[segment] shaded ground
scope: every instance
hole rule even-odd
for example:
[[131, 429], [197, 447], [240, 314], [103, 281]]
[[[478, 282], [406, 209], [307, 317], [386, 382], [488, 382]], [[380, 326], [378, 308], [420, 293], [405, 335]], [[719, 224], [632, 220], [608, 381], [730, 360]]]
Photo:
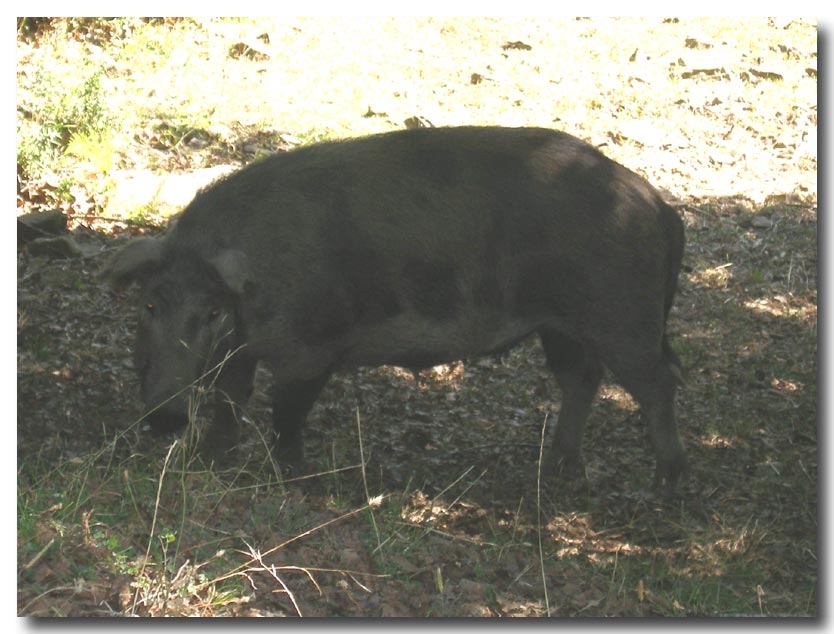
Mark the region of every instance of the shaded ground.
[[[25, 246], [18, 253], [18, 614], [49, 616], [128, 615], [482, 616], [813, 615], [817, 614], [817, 219], [814, 169], [802, 130], [816, 132], [816, 104], [773, 132], [739, 122], [737, 144], [728, 149], [714, 136], [681, 149], [652, 136], [665, 122], [631, 131], [642, 143], [594, 129], [586, 135], [608, 144], [603, 150], [678, 194], [672, 201], [686, 222], [688, 242], [680, 290], [670, 322], [674, 345], [688, 369], [688, 385], [679, 395], [680, 427], [694, 471], [675, 503], [661, 504], [650, 491], [653, 462], [641, 419], [629, 397], [616, 384], [604, 384], [585, 435], [585, 479], [536, 483], [542, 424], [553, 425], [561, 400], [537, 342], [530, 340], [503, 357], [468, 361], [413, 374], [394, 368], [365, 369], [335, 376], [310, 415], [308, 452], [315, 477], [281, 483], [260, 440], [269, 423], [268, 374], [260, 373], [249, 415], [252, 422], [237, 464], [223, 471], [204, 467], [185, 439], [160, 438], [143, 431], [128, 350], [134, 327], [132, 291], [117, 296], [99, 284], [94, 275], [112, 249], [151, 226], [112, 220], [88, 190], [65, 207], [86, 210], [73, 218], [72, 235], [83, 255], [65, 260], [35, 255]], [[696, 136], [698, 126], [728, 121], [752, 102], [747, 93], [717, 96], [716, 87], [733, 81], [694, 74], [686, 99], [702, 89], [704, 101], [686, 106], [697, 125], [681, 126], [681, 134]], [[30, 186], [18, 195], [22, 212], [53, 204], [48, 182]], [[710, 173], [738, 175], [718, 196], [680, 183], [707, 182]], [[770, 164], [765, 192], [743, 185], [766, 154]], [[215, 136], [200, 151], [169, 147], [165, 155], [174, 163], [223, 145]], [[704, 54], [697, 41], [720, 47], [720, 35], [698, 36], [691, 47], [682, 41], [678, 57]], [[770, 89], [762, 61], [744, 65], [760, 93]], [[223, 153], [225, 164], [252, 158], [242, 151]], [[803, 52], [788, 43], [798, 67], [808, 66]], [[681, 73], [710, 67], [689, 61]], [[569, 28], [577, 31], [602, 25], [575, 23]]]
[[[684, 211], [691, 241], [684, 279], [671, 327], [691, 375], [680, 397], [680, 423], [694, 470], [677, 505], [662, 507], [648, 491], [653, 464], [642, 425], [629, 398], [615, 385], [605, 385], [586, 434], [587, 481], [547, 483], [541, 493], [541, 514], [537, 516], [536, 471], [541, 425], [557, 414], [559, 399], [537, 343], [531, 341], [505, 356], [438, 368], [417, 376], [389, 367], [337, 375], [310, 416], [309, 454], [324, 475], [299, 483], [278, 484], [254, 428], [240, 466], [225, 473], [207, 472], [191, 461], [164, 482], [156, 529], [177, 527], [178, 562], [200, 562], [208, 550], [251, 547], [264, 551], [365, 504], [358, 435], [362, 433], [368, 491], [387, 497], [375, 511], [378, 536], [368, 512], [360, 512], [270, 554], [268, 564], [301, 567], [280, 572], [303, 615], [543, 614], [546, 610], [537, 550], [541, 536], [551, 615], [701, 614], [719, 612], [814, 614], [816, 575], [815, 224], [814, 210], [776, 205], [766, 212], [770, 227], [745, 226], [751, 213], [723, 204]], [[38, 484], [68, 475], [67, 498], [39, 511], [38, 523], [76, 504], [122, 548], [141, 552], [154, 512], [153, 484], [169, 441], [125, 428], [140, 415], [125, 346], [132, 330], [132, 306], [95, 283], [91, 276], [101, 259], [51, 261], [20, 258], [18, 400], [27, 425], [19, 427], [20, 487], [35, 497]], [[71, 614], [107, 611], [100, 601], [116, 590], [94, 574], [89, 604], [78, 605], [76, 590], [64, 590], [33, 601], [37, 589], [72, 578], [74, 565], [111, 566], [92, 536], [83, 555], [54, 548], [24, 574], [20, 606], [26, 613], [47, 614], [53, 609]], [[249, 601], [232, 613], [292, 614], [296, 609], [274, 580], [250, 571]], [[133, 516], [129, 527], [95, 515], [131, 489], [125, 474], [137, 469], [146, 495], [118, 509]], [[260, 433], [268, 425], [267, 379], [262, 375], [250, 415]], [[81, 231], [79, 239], [102, 244], [100, 236]], [[245, 565], [248, 558], [228, 555], [223, 563]], [[109, 602], [112, 611], [143, 607]], [[723, 596], [700, 597], [701, 585]], [[726, 232], [742, 237], [727, 249]], [[43, 464], [55, 465], [57, 473], [42, 472]]]

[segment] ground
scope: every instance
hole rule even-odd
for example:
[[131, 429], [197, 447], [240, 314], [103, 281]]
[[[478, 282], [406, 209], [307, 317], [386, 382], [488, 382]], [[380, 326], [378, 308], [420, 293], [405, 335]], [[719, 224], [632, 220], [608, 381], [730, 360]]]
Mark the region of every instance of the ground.
[[[18, 250], [17, 614], [37, 616], [645, 616], [816, 615], [818, 566], [816, 80], [816, 32], [810, 20], [658, 20], [469, 20], [373, 21], [277, 20], [268, 28], [245, 21], [61, 22], [18, 33], [18, 212], [64, 208], [77, 256], [63, 259], [23, 246]], [[688, 247], [668, 331], [688, 374], [678, 399], [679, 424], [693, 470], [673, 501], [659, 499], [650, 487], [654, 462], [638, 409], [613, 379], [603, 384], [585, 433], [585, 474], [577, 479], [538, 479], [541, 438], [553, 429], [561, 397], [534, 339], [502, 356], [467, 360], [418, 373], [386, 366], [336, 374], [309, 416], [309, 470], [301, 480], [281, 478], [262, 441], [269, 425], [268, 372], [260, 370], [243, 445], [231, 466], [205, 466], [190, 437], [159, 437], [145, 430], [129, 351], [135, 324], [135, 288], [116, 294], [95, 277], [110, 253], [136, 234], [161, 232], [170, 200], [135, 184], [220, 164], [241, 165], [264, 153], [327, 138], [395, 129], [417, 114], [437, 125], [468, 123], [548, 125], [579, 135], [654, 182], [685, 221]], [[78, 141], [46, 170], [37, 170], [30, 122], [47, 117], [35, 75], [57, 81], [71, 65], [104, 68], [95, 102], [110, 113], [104, 132], [110, 147], [104, 158]], [[242, 93], [236, 82], [249, 82], [253, 103], [234, 105], [226, 95]]]

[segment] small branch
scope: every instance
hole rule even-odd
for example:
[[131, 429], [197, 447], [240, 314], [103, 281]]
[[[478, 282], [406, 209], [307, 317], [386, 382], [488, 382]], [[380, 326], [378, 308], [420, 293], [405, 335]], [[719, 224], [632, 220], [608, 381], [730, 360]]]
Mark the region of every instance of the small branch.
[[18, 576], [27, 570], [33, 567], [43, 556], [47, 551], [54, 543], [57, 540], [54, 536], [27, 564], [22, 567], [18, 573]]
[[549, 602], [546, 577], [544, 567], [544, 560], [541, 533], [541, 508], [540, 504], [541, 498], [541, 470], [543, 455], [543, 451], [547, 421], [547, 415], [545, 415], [541, 433], [541, 439], [539, 447], [539, 454], [537, 466], [537, 488], [536, 493], [537, 499], [536, 503], [537, 511], [537, 534], [541, 576], [543, 588], [546, 613], [549, 618], [551, 615]]

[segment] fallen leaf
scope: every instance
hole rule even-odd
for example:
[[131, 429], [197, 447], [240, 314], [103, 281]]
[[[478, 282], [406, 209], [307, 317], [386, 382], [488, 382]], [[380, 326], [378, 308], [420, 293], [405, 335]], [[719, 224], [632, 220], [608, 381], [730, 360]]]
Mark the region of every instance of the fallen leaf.
[[532, 46], [529, 45], [520, 41], [509, 42], [509, 41], [502, 45], [502, 50], [531, 50]]

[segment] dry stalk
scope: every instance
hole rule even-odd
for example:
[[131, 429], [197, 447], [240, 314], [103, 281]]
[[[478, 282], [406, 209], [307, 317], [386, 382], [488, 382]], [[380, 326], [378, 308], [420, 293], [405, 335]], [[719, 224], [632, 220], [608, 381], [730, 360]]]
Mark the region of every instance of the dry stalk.
[[539, 454], [537, 464], [537, 487], [536, 494], [537, 498], [536, 502], [537, 516], [537, 536], [541, 576], [546, 610], [546, 614], [549, 618], [551, 615], [544, 564], [543, 550], [541, 532], [542, 532], [541, 521], [541, 473], [543, 453], [547, 420], [547, 415], [546, 415], [542, 426], [541, 439], [539, 447]]

